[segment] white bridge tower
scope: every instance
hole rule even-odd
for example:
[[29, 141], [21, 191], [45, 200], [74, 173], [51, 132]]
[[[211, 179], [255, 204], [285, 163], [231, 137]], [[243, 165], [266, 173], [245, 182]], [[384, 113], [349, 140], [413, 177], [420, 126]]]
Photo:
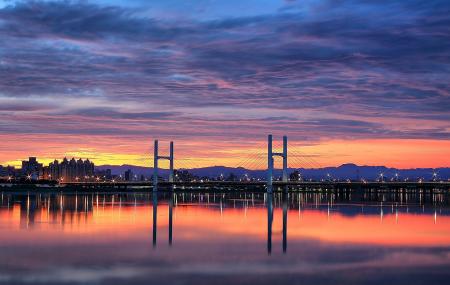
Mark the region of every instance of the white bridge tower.
[[169, 182], [174, 182], [174, 173], [173, 169], [174, 163], [174, 145], [172, 140], [170, 144], [169, 156], [160, 156], [158, 153], [158, 140], [154, 140], [154, 159], [153, 180], [153, 191], [157, 191], [158, 179], [158, 160], [162, 159], [169, 160], [170, 165], [169, 176]]
[[288, 182], [287, 163], [287, 136], [283, 136], [283, 149], [281, 153], [279, 153], [273, 152], [272, 147], [272, 135], [268, 135], [268, 161], [267, 180], [268, 192], [272, 191], [273, 174], [274, 164], [274, 156], [279, 156], [283, 158], [283, 168], [282, 181], [284, 182]]

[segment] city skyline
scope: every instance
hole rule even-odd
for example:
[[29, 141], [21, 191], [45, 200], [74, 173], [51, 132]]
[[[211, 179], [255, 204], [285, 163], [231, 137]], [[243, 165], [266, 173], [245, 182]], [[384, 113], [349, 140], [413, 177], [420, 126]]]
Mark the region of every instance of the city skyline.
[[[122, 165], [118, 166], [110, 165], [96, 165], [88, 158], [69, 158], [65, 157], [61, 160], [55, 159], [47, 165], [39, 161], [38, 157], [29, 157], [28, 160], [23, 160], [20, 168], [9, 166], [0, 165], [0, 180], [19, 183], [37, 181], [45, 182], [52, 181], [61, 183], [74, 182], [108, 182], [153, 181], [154, 169], [149, 166]], [[367, 182], [371, 181], [388, 182], [441, 182], [450, 181], [450, 167], [434, 168], [419, 168], [401, 169], [382, 166], [373, 166], [349, 164], [345, 164], [335, 167], [329, 167], [313, 166], [296, 168], [287, 165], [286, 172], [289, 181], [340, 181]], [[216, 166], [193, 168], [184, 168], [174, 167], [175, 181], [244, 181], [264, 181], [267, 177], [267, 168], [251, 168], [250, 165], [236, 167]], [[159, 179], [169, 181], [171, 170], [166, 168], [160, 168]], [[274, 168], [273, 179], [279, 181], [283, 179], [283, 168]]]
[[197, 167], [220, 165], [234, 167], [249, 153], [259, 153], [269, 132], [278, 138], [285, 134], [290, 137], [290, 149], [299, 150], [322, 166], [336, 166], [346, 163], [404, 168], [427, 167], [448, 167], [450, 154], [450, 77], [447, 1], [431, 1], [426, 5], [419, 1], [320, 1], [271, 0], [259, 1], [139, 1], [0, 1], [0, 151], [0, 164], [17, 166], [31, 154], [48, 164], [54, 157], [88, 157], [100, 164], [147, 166], [151, 164], [152, 140], [176, 141], [176, 159], [183, 166], [194, 160]]

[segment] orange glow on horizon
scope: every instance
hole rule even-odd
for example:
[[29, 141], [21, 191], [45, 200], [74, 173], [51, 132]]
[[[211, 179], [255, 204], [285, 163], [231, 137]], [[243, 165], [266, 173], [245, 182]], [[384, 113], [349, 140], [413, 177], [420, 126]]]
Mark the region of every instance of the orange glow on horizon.
[[[354, 163], [360, 165], [372, 165], [402, 168], [433, 168], [450, 166], [450, 141], [442, 140], [379, 139], [368, 139], [366, 140], [336, 140], [312, 142], [308, 144], [291, 140], [289, 142], [289, 167], [298, 167], [313, 168], [329, 166], [338, 166], [345, 163]], [[36, 156], [40, 162], [46, 165], [55, 159], [61, 160], [63, 157], [88, 158], [98, 165], [116, 165], [129, 164], [139, 166], [152, 166], [152, 138], [147, 138], [140, 140], [128, 137], [79, 137], [75, 140], [62, 136], [55, 138], [51, 135], [38, 135], [40, 137], [0, 135], [0, 138], [8, 148], [0, 148], [0, 164], [20, 167], [22, 160], [26, 160], [30, 156]], [[266, 169], [266, 142], [264, 136], [260, 140], [233, 142], [211, 140], [207, 141], [186, 142], [180, 139], [183, 143], [175, 141], [175, 168], [195, 168], [211, 166], [226, 166], [231, 167], [246, 166], [251, 169]], [[161, 154], [167, 152], [169, 139], [161, 141]], [[281, 162], [276, 159], [276, 167]], [[165, 161], [160, 166], [166, 168]], [[243, 165], [243, 161], [247, 161], [247, 165]], [[275, 138], [277, 142], [281, 138]]]

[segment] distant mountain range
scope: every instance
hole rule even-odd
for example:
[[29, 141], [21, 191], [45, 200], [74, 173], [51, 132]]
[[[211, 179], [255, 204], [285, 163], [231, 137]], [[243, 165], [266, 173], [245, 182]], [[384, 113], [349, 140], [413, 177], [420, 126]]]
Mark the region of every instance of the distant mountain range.
[[[374, 180], [380, 177], [381, 173], [387, 179], [393, 178], [397, 173], [400, 180], [408, 178], [415, 180], [421, 178], [428, 180], [433, 179], [433, 172], [438, 180], [446, 180], [450, 179], [450, 167], [431, 169], [433, 168], [424, 168], [404, 169], [390, 168], [383, 166], [360, 166], [348, 163], [337, 167], [329, 167], [309, 169], [307, 168], [289, 168], [288, 172], [299, 171], [304, 179], [312, 179], [316, 180], [329, 178], [334, 179], [346, 179], [357, 180], [361, 179]], [[184, 169], [195, 175], [201, 177], [217, 177], [222, 174], [225, 178], [232, 173], [239, 178], [247, 174], [249, 177], [265, 179], [266, 175], [266, 170], [251, 170], [239, 167], [237, 168], [221, 166], [213, 166], [204, 168]], [[153, 172], [153, 168], [149, 167], [136, 166], [132, 165], [102, 165], [95, 168], [99, 170], [111, 169], [112, 173], [117, 175], [122, 174], [129, 169], [135, 174], [139, 176], [143, 175], [149, 178]], [[169, 170], [164, 169], [160, 169], [159, 174], [163, 177], [168, 177]], [[282, 172], [279, 168], [274, 171], [274, 176], [281, 176]]]

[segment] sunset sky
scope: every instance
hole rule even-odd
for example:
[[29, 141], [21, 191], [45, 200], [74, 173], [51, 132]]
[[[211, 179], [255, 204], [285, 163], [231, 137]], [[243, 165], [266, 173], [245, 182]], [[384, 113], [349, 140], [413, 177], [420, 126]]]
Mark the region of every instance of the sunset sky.
[[[433, 1], [353, 0], [203, 0], [193, 1], [177, 0], [145, 1], [141, 0], [91, 1], [24, 1], [0, 0], [0, 164], [18, 165], [20, 160], [35, 155], [42, 163], [66, 156], [92, 159], [96, 164], [123, 164], [150, 165], [153, 139], [159, 139], [165, 152], [169, 140], [175, 140], [176, 165], [196, 167], [215, 165], [237, 166], [248, 156], [255, 155], [264, 162], [267, 134], [273, 133], [278, 145], [282, 135], [288, 135], [290, 150], [321, 166], [334, 166], [350, 162], [365, 165], [383, 165], [402, 168], [450, 166], [450, 2], [446, 0]], [[293, 167], [308, 166], [295, 159]]]

